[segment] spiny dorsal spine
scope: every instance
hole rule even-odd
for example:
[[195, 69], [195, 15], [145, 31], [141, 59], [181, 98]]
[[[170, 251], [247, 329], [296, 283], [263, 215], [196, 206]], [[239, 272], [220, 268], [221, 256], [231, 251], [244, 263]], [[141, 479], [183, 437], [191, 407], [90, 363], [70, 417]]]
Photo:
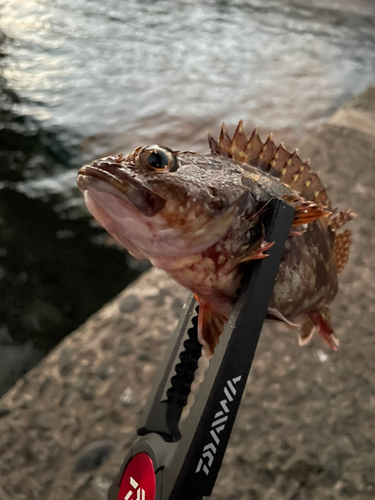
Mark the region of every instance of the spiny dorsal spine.
[[325, 206], [329, 209], [330, 203], [325, 188], [318, 175], [311, 172], [309, 161], [303, 162], [300, 158], [297, 150], [291, 153], [286, 150], [283, 144], [276, 146], [271, 133], [267, 139], [263, 144], [260, 138], [256, 127], [248, 140], [243, 130], [243, 122], [241, 119], [232, 138], [228, 134], [225, 124], [222, 125], [219, 141], [218, 143], [209, 134], [209, 144], [212, 153], [232, 158], [243, 163], [257, 167], [266, 172], [278, 178], [285, 184], [305, 199]]

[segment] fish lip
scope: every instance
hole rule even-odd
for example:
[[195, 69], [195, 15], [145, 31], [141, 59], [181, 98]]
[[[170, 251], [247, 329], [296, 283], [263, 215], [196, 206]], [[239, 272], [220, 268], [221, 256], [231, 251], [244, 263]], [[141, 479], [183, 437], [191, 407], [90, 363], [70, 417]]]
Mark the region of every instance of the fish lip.
[[[90, 187], [95, 180], [103, 181], [114, 188], [114, 194], [117, 193], [119, 197], [124, 196], [128, 202], [146, 217], [151, 217], [157, 214], [164, 208], [166, 201], [160, 196], [143, 184], [126, 173], [123, 169], [119, 170], [119, 165], [115, 163], [105, 162], [101, 162], [99, 166], [94, 164], [84, 166], [78, 171], [77, 184], [82, 193]], [[121, 172], [121, 178], [118, 176]]]

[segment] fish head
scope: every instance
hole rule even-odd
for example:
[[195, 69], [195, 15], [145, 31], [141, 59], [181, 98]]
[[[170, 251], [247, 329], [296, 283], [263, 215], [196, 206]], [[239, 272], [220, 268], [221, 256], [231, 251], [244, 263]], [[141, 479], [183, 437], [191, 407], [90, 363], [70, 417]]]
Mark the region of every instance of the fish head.
[[213, 155], [202, 155], [188, 152], [180, 153], [158, 144], [145, 147], [138, 148], [130, 154], [105, 157], [81, 168], [78, 175], [78, 186], [83, 193], [88, 210], [111, 235], [128, 249], [131, 254], [138, 258], [146, 258], [153, 261], [153, 257], [163, 256], [177, 257], [203, 251], [220, 240], [248, 206], [249, 202], [247, 197], [244, 203], [244, 195], [249, 191], [241, 182], [241, 169], [236, 161]]

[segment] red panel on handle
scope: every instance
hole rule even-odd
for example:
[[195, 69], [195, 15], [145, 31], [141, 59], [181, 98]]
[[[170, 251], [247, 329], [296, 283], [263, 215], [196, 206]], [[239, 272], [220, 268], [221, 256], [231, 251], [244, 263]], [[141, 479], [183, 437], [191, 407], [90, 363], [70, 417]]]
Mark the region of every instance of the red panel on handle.
[[118, 498], [118, 500], [155, 500], [155, 494], [156, 484], [154, 469], [152, 460], [147, 454], [142, 452], [137, 454], [131, 459], [126, 468], [122, 477]]

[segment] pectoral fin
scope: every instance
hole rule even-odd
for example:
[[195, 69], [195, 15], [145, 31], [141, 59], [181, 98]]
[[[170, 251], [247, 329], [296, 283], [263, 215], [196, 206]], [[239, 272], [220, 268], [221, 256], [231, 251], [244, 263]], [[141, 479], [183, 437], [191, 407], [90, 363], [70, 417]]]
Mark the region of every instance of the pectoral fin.
[[221, 311], [212, 308], [209, 302], [202, 300], [195, 296], [195, 297], [199, 303], [198, 326], [198, 341], [204, 346], [208, 358], [213, 357], [214, 350], [218, 343], [220, 335], [222, 334], [224, 325], [228, 319], [228, 315]]
[[243, 255], [241, 255], [233, 260], [232, 264], [234, 270], [239, 264], [253, 260], [257, 260], [262, 259], [269, 256], [265, 252], [271, 248], [274, 244], [274, 242], [269, 243], [264, 240], [260, 240], [257, 244], [245, 250]]

